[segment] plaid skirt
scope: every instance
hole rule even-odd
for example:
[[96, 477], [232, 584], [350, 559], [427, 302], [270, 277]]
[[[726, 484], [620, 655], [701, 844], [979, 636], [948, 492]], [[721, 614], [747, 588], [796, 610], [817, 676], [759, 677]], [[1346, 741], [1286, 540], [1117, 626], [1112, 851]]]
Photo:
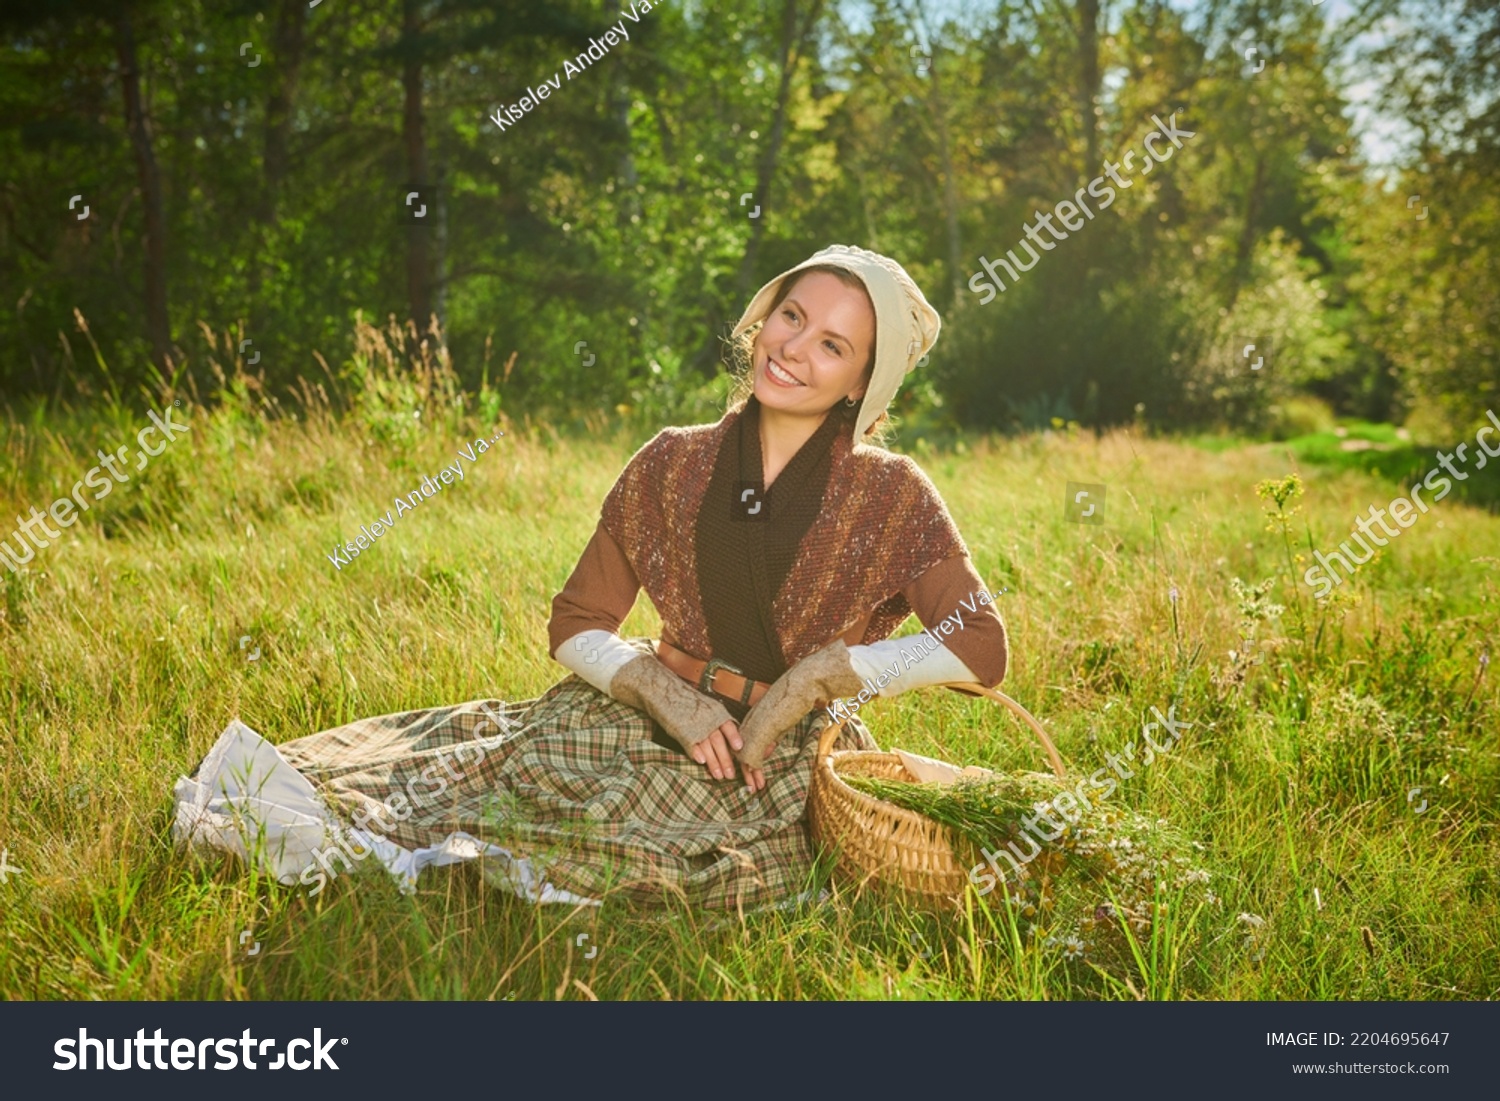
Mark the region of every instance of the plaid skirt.
[[[815, 854], [803, 820], [819, 733], [831, 722], [824, 709], [811, 712], [781, 738], [763, 766], [766, 788], [751, 795], [739, 780], [719, 781], [682, 751], [655, 743], [651, 717], [604, 694], [573, 674], [538, 698], [518, 703], [486, 700], [364, 719], [277, 746], [282, 756], [314, 784], [330, 806], [353, 816], [356, 824], [410, 850], [438, 844], [458, 830], [533, 860], [554, 886], [584, 897], [661, 903], [671, 897], [705, 908], [752, 907], [782, 900], [807, 890]], [[878, 749], [866, 728], [852, 717], [835, 742], [838, 749]], [[644, 651], [650, 640], [628, 640]]]

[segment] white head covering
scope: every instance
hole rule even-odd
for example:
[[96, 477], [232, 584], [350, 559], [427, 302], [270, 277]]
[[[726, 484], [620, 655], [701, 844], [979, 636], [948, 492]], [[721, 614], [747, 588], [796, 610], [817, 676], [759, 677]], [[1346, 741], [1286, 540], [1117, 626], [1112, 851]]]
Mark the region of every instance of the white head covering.
[[936, 342], [942, 320], [900, 264], [886, 256], [854, 246], [832, 245], [766, 283], [754, 297], [732, 332], [733, 339], [767, 317], [783, 282], [805, 268], [816, 265], [832, 265], [847, 270], [861, 279], [874, 306], [876, 317], [876, 354], [871, 380], [863, 399], [854, 433], [855, 446], [864, 442], [865, 432], [890, 403], [906, 375]]

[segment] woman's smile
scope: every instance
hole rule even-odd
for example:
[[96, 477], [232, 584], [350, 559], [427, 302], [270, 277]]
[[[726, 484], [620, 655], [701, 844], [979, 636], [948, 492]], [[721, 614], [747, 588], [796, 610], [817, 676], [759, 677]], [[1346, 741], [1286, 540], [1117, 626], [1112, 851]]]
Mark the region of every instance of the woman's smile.
[[767, 364], [767, 375], [772, 383], [780, 387], [792, 388], [805, 385], [793, 375], [780, 366], [774, 359], [768, 357]]

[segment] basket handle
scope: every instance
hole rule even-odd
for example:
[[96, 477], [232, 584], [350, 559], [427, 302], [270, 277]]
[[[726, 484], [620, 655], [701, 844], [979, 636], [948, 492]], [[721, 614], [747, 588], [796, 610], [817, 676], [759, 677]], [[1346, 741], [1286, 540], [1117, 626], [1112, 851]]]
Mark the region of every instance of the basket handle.
[[[1066, 771], [1061, 758], [1048, 734], [1040, 724], [1023, 706], [1003, 693], [976, 683], [951, 682], [940, 685], [971, 695], [983, 696], [1001, 703], [1023, 720], [1037, 736], [1049, 760], [1050, 766], [1059, 779], [1066, 779]], [[833, 744], [847, 719], [839, 719], [827, 726], [821, 733], [817, 749], [816, 760], [820, 762], [831, 753]]]

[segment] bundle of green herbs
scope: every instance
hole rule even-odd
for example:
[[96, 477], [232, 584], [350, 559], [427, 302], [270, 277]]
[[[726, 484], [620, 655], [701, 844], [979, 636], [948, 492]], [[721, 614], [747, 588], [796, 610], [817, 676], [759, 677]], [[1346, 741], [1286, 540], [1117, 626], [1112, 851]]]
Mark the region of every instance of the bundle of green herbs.
[[1139, 945], [1154, 923], [1184, 909], [1190, 919], [1200, 908], [1219, 906], [1219, 898], [1207, 887], [1212, 875], [1204, 866], [1205, 846], [1187, 838], [1165, 820], [1079, 797], [1048, 773], [1018, 772], [964, 780], [952, 784], [914, 783], [851, 775], [840, 777], [856, 790], [924, 816], [948, 828], [958, 841], [956, 856], [975, 861], [968, 880], [984, 895], [1016, 907], [1026, 935], [1070, 958], [1124, 961], [1132, 939]]

